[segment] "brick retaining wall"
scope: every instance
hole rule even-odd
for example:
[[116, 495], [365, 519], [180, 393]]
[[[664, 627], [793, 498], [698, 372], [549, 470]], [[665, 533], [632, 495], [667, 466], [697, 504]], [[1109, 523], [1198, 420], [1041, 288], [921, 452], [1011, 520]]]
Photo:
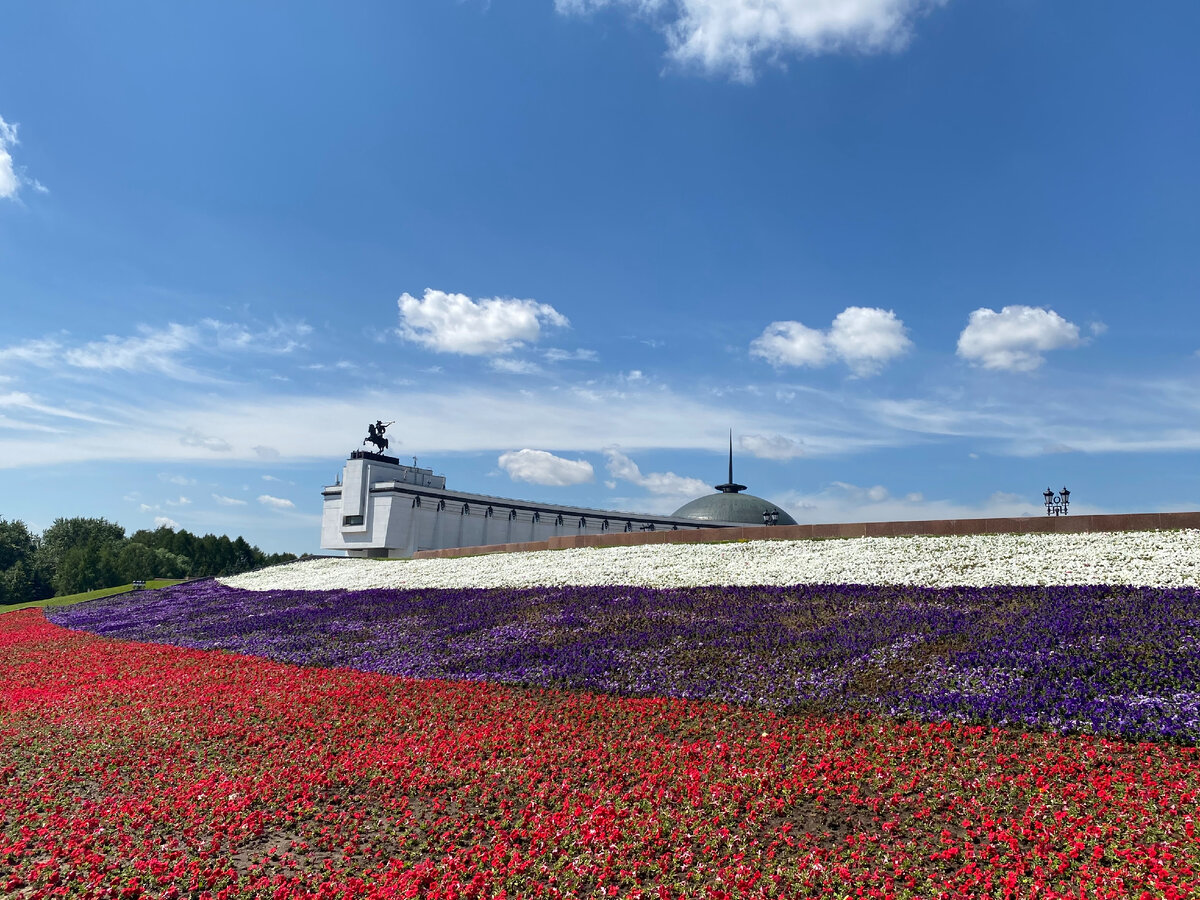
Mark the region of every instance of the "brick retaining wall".
[[1061, 533], [1135, 531], [1200, 528], [1200, 512], [1154, 513], [1105, 515], [1032, 516], [1026, 517], [796, 525], [792, 526], [754, 526], [673, 531], [638, 532], [561, 536], [542, 541], [417, 551], [414, 558], [444, 558], [504, 552], [516, 552], [583, 547], [605, 547], [668, 543], [700, 543], [749, 540], [805, 540], [809, 539], [919, 535], [955, 535], [1021, 533]]

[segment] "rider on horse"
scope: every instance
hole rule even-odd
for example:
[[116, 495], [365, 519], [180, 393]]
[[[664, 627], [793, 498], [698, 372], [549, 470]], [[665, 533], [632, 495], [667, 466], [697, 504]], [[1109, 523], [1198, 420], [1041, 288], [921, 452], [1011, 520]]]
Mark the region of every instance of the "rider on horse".
[[389, 446], [389, 442], [384, 435], [388, 426], [394, 424], [394, 422], [384, 423], [380, 420], [368, 425], [368, 436], [364, 439], [363, 444], [372, 443], [377, 447], [380, 453]]

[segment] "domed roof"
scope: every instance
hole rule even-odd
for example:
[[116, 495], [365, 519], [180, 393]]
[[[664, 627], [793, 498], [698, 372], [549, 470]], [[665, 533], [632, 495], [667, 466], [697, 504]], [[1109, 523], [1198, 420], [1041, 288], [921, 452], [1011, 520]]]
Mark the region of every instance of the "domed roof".
[[753, 495], [737, 492], [722, 492], [700, 497], [685, 504], [673, 513], [673, 517], [682, 517], [710, 521], [743, 523], [749, 525], [764, 525], [763, 512], [778, 511], [777, 525], [796, 525], [796, 521], [786, 512], [771, 502]]
[[777, 514], [774, 524], [783, 525], [799, 524], [788, 513], [766, 500], [753, 495], [740, 493], [747, 487], [733, 482], [732, 449], [732, 437], [730, 433], [728, 482], [714, 487], [719, 493], [704, 496], [688, 502], [674, 512], [672, 516], [708, 521], [741, 523], [751, 525], [765, 525], [764, 512]]

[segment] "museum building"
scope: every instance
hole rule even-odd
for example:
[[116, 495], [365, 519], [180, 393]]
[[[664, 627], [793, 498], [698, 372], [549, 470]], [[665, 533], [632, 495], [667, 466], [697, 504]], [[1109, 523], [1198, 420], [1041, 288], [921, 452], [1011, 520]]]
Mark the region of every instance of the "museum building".
[[321, 548], [359, 557], [407, 558], [419, 551], [543, 541], [564, 535], [601, 534], [613, 531], [644, 532], [773, 524], [797, 524], [791, 516], [766, 500], [744, 493], [745, 486], [733, 482], [731, 442], [728, 481], [715, 487], [717, 493], [698, 498], [665, 516], [560, 505], [449, 490], [444, 477], [427, 468], [402, 464], [398, 458], [375, 452], [355, 451], [349, 456], [338, 483], [324, 487]]

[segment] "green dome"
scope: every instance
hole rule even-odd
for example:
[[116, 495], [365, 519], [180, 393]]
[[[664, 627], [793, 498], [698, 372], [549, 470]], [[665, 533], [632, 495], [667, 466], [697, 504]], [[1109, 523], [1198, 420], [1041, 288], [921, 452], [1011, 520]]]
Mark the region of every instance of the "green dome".
[[707, 521], [740, 523], [748, 525], [763, 525], [763, 511], [778, 510], [778, 525], [796, 525], [796, 521], [786, 512], [776, 505], [762, 498], [744, 493], [729, 491], [719, 493], [703, 496], [687, 503], [674, 512], [673, 516]]
[[775, 522], [770, 524], [787, 525], [798, 524], [788, 513], [763, 498], [741, 493], [747, 486], [733, 482], [733, 461], [732, 430], [729, 431], [729, 447], [728, 478], [726, 483], [714, 486], [719, 493], [700, 497], [685, 504], [674, 512], [672, 516], [704, 521], [762, 526], [768, 524], [764, 519], [764, 512], [777, 513]]

